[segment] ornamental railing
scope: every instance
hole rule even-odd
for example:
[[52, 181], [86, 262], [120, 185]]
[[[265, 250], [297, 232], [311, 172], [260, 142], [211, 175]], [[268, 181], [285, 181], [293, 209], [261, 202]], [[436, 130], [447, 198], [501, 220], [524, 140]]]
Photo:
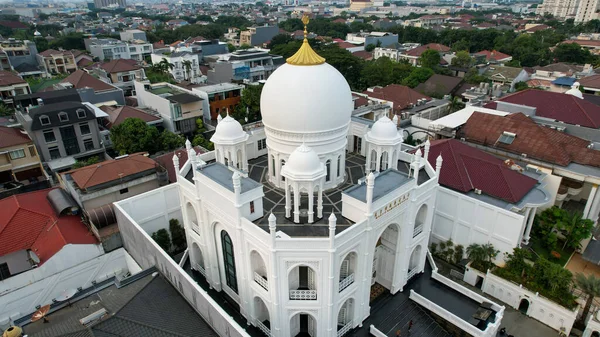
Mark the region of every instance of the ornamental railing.
[[290, 300], [316, 300], [317, 298], [317, 290], [289, 290]]
[[343, 336], [351, 330], [352, 326], [352, 322], [349, 322], [337, 331], [337, 337], [341, 337]]
[[206, 278], [206, 272], [204, 268], [198, 264], [195, 264], [193, 269], [195, 269], [196, 270]]
[[407, 278], [407, 282], [409, 280], [417, 274], [418, 272], [417, 268], [413, 268], [413, 269], [409, 271]]
[[413, 233], [413, 238], [417, 236], [421, 233], [422, 233], [423, 229], [423, 225], [418, 225], [420, 226], [415, 227]]
[[272, 336], [271, 331], [270, 329], [265, 326], [262, 322], [259, 321], [258, 320], [256, 325], [266, 336], [270, 337]]
[[268, 282], [264, 277], [259, 274], [255, 272], [254, 273], [254, 281], [257, 283], [266, 290], [268, 291]]
[[341, 292], [346, 288], [352, 284], [354, 283], [354, 274], [351, 274], [339, 282], [339, 292]]
[[200, 235], [200, 230], [199, 225], [195, 222], [192, 221], [191, 229], [197, 234]]

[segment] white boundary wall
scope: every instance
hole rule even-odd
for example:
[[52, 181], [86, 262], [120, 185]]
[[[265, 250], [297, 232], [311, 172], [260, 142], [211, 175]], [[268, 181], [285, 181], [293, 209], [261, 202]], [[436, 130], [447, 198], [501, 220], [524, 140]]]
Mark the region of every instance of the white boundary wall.
[[[156, 266], [190, 304], [202, 317], [220, 336], [239, 337], [250, 337], [247, 333], [170, 257], [153, 241], [147, 232], [149, 228], [142, 228], [134, 219], [134, 214], [139, 217], [148, 219], [147, 211], [152, 210], [150, 218], [159, 219], [168, 219], [172, 216], [176, 203], [179, 203], [177, 184], [172, 184], [137, 196], [136, 199], [144, 199], [148, 201], [164, 199], [163, 206], [151, 204], [152, 206], [147, 205], [142, 209], [135, 209], [133, 214], [128, 214], [127, 208], [132, 206], [125, 201], [114, 203], [115, 211], [124, 246], [132, 257], [145, 269]], [[173, 190], [178, 199], [166, 198]], [[151, 229], [156, 228], [152, 224]]]
[[556, 303], [528, 290], [520, 285], [514, 283], [487, 272], [482, 288], [484, 292], [506, 303], [517, 310], [522, 299], [529, 301], [529, 307], [526, 314], [531, 317], [541, 322], [558, 331], [564, 326], [567, 337], [577, 317], [578, 309], [572, 311], [561, 306]]
[[[117, 275], [128, 272], [135, 273], [139, 268], [123, 248], [98, 256], [81, 263], [51, 274], [44, 275], [42, 267], [14, 276], [0, 283], [0, 289], [4, 289], [0, 296], [0, 324], [4, 324], [9, 318], [14, 320], [30, 314], [36, 311], [36, 305], [52, 304], [52, 300], [60, 295], [67, 289], [87, 288], [92, 286], [92, 281], [100, 282]], [[58, 258], [62, 255], [68, 255], [81, 254], [81, 249], [76, 249], [94, 245], [67, 245], [50, 259]], [[20, 288], [13, 287], [8, 289], [9, 284], [21, 284]]]

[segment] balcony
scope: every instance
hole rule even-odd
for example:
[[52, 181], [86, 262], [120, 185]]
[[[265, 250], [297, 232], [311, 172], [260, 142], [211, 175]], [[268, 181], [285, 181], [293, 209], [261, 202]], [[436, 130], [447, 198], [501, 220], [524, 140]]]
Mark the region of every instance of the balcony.
[[317, 298], [317, 290], [289, 290], [290, 300], [316, 300]]
[[423, 226], [422, 224], [414, 228], [413, 234], [413, 238], [417, 237], [419, 234], [423, 232]]
[[339, 291], [340, 293], [349, 286], [354, 283], [354, 274], [351, 274], [339, 282]]
[[259, 274], [255, 272], [254, 273], [254, 281], [267, 291], [268, 291], [268, 282], [264, 277]]

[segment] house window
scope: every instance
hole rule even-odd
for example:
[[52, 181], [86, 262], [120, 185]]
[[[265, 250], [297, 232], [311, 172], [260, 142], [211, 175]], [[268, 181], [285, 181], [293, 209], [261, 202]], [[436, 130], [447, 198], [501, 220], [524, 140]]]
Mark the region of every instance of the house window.
[[119, 192], [120, 194], [124, 194], [129, 192], [128, 189], [129, 188], [123, 188], [125, 189], [121, 189]]
[[230, 237], [227, 232], [223, 230], [221, 233], [221, 240], [222, 246], [223, 260], [226, 282], [227, 286], [237, 294], [238, 292], [237, 283], [237, 279], [235, 261], [233, 246], [232, 241]]
[[90, 128], [88, 123], [80, 123], [80, 131], [82, 135], [86, 135], [91, 133]]
[[69, 120], [68, 116], [66, 112], [61, 112], [57, 115], [59, 116], [59, 120], [62, 122], [67, 122]]
[[252, 215], [255, 211], [254, 201], [251, 201], [250, 204], [250, 212]]
[[45, 137], [45, 142], [48, 143], [55, 142], [56, 140], [56, 138], [53, 130], [45, 130], [44, 132], [43, 130], [44, 139]]
[[48, 125], [50, 124], [50, 120], [49, 117], [44, 115], [45, 116], [40, 116], [39, 118], [41, 125]]
[[60, 155], [60, 151], [59, 151], [58, 147], [54, 146], [55, 147], [49, 147], [48, 149], [50, 156], [51, 159], [57, 159], [61, 157]]
[[77, 113], [78, 118], [82, 119], [86, 117], [86, 111], [83, 109], [79, 109], [78, 108]]
[[16, 149], [18, 150], [9, 151], [9, 155], [11, 160], [13, 160], [23, 158], [25, 157], [25, 153], [24, 149]]
[[1, 263], [0, 266], [0, 280], [3, 280], [9, 278], [11, 275], [7, 263]]
[[94, 149], [94, 144], [92, 139], [88, 139], [84, 140], [84, 145], [85, 151], [90, 151]]
[[35, 157], [37, 154], [34, 146], [30, 146], [28, 147], [29, 151], [31, 157]]
[[259, 151], [265, 149], [266, 149], [266, 139], [260, 139], [262, 140], [258, 140], [258, 149]]

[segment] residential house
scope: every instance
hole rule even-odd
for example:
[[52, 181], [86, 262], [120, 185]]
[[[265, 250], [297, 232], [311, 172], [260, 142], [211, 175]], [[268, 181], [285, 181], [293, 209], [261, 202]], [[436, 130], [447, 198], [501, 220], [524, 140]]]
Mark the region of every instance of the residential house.
[[259, 26], [249, 27], [247, 30], [240, 32], [240, 45], [258, 46], [262, 46], [271, 40], [275, 36], [279, 34], [279, 29], [277, 25], [265, 25], [263, 26]]
[[[203, 74], [200, 70], [200, 58], [201, 56], [199, 52], [181, 51], [173, 52], [166, 51], [162, 52], [156, 52], [151, 55], [152, 63], [156, 64], [160, 63], [163, 59], [173, 65], [173, 68], [170, 68], [169, 71], [175, 80], [180, 82], [181, 81], [188, 80], [194, 83], [201, 83]], [[189, 69], [184, 63], [189, 62]]]
[[[28, 185], [33, 183], [42, 182], [47, 180], [39, 157], [33, 142], [24, 131], [18, 128], [12, 128], [0, 126], [0, 186], [10, 182], [18, 182]], [[10, 188], [6, 185], [4, 189]], [[0, 188], [0, 195], [3, 189]]]
[[94, 71], [102, 80], [115, 86], [123, 90], [125, 96], [129, 96], [133, 95], [134, 84], [133, 83], [134, 80], [142, 81], [146, 79], [144, 68], [136, 60], [126, 59], [117, 59], [112, 61], [100, 64]]
[[415, 26], [417, 27], [428, 28], [434, 26], [439, 26], [445, 24], [448, 19], [448, 16], [444, 15], [425, 15], [418, 18], [418, 25]]
[[135, 89], [139, 107], [148, 107], [158, 112], [163, 120], [163, 126], [169, 131], [180, 134], [191, 134], [197, 129], [196, 119], [203, 118], [203, 99], [192, 91], [167, 83], [147, 84], [135, 80]]
[[89, 66], [93, 64], [94, 63], [93, 58], [92, 56], [83, 51], [77, 50], [71, 50], [72, 53], [75, 59], [78, 69], [81, 69]]
[[577, 39], [573, 40], [566, 40], [560, 43], [563, 43], [568, 44], [575, 43], [579, 45], [583, 48], [588, 49], [591, 53], [595, 55], [599, 55], [600, 53], [600, 40], [596, 39]]
[[[56, 172], [70, 168], [75, 163], [77, 159], [90, 157], [95, 155], [103, 157], [105, 151], [100, 139], [100, 133], [93, 105], [82, 103], [76, 91], [64, 90], [64, 92], [55, 92], [50, 103], [46, 102], [41, 98], [35, 99], [26, 94], [19, 103], [23, 108], [17, 110], [16, 117], [35, 144], [39, 155], [52, 172]], [[27, 107], [26, 102], [33, 103]]]
[[460, 88], [463, 82], [463, 78], [436, 74], [434, 74], [425, 82], [418, 85], [415, 90], [427, 96], [441, 98], [447, 95], [454, 96]]
[[[431, 241], [437, 243], [450, 240], [467, 248], [470, 244], [483, 244], [490, 243], [500, 251], [495, 262], [500, 265], [504, 265], [504, 254], [511, 254], [514, 248], [529, 243], [533, 222], [537, 209], [548, 207], [552, 200], [546, 186], [551, 184], [545, 173], [520, 166], [511, 160], [503, 160], [477, 148], [455, 139], [444, 139], [431, 142], [427, 160], [431, 163], [441, 156], [444, 160], [439, 179], [440, 187], [437, 194], [431, 236]], [[480, 221], [484, 213], [486, 220], [485, 225]]]
[[396, 84], [392, 84], [385, 87], [377, 87], [369, 88], [362, 93], [362, 96], [380, 103], [387, 103], [391, 104], [391, 107], [394, 114], [398, 114], [405, 109], [411, 108], [424, 100], [430, 102], [431, 98], [418, 92], [417, 91], [406, 86]]
[[138, 108], [124, 105], [116, 107], [112, 106], [102, 106], [100, 109], [105, 112], [109, 116], [105, 117], [103, 125], [108, 129], [109, 129], [120, 124], [129, 118], [138, 118], [143, 120], [149, 125], [155, 126], [159, 127], [162, 126], [162, 118]]
[[139, 40], [146, 42], [147, 42], [147, 39], [146, 32], [138, 29], [127, 29], [127, 30], [120, 32], [120, 40], [122, 41], [129, 42]]
[[78, 69], [73, 53], [69, 51], [48, 49], [38, 54], [37, 57], [39, 63], [43, 68], [45, 72], [52, 75], [59, 74], [68, 74], [72, 73]]
[[451, 51], [451, 48], [440, 44], [435, 43], [431, 43], [414, 48], [410, 49], [398, 55], [398, 59], [400, 60], [404, 59], [414, 66], [418, 66], [420, 56], [427, 50], [434, 50], [440, 53], [440, 57]]
[[510, 92], [514, 91], [515, 84], [519, 82], [525, 82], [529, 79], [529, 75], [526, 70], [522, 68], [503, 66], [496, 65], [492, 65], [484, 68], [483, 69], [482, 75], [493, 82], [493, 84], [500, 84], [509, 88], [508, 91]]
[[25, 40], [17, 40], [13, 38], [8, 38], [10, 39], [0, 41], [0, 64], [3, 70], [15, 70], [21, 77], [28, 76], [33, 76], [40, 77], [43, 73], [39, 66], [37, 56], [38, 52], [35, 44], [33, 41]]
[[59, 82], [59, 87], [66, 88], [73, 88], [77, 89], [82, 101], [100, 105], [105, 104], [113, 105], [116, 104], [123, 105], [125, 104], [124, 93], [122, 89], [112, 84], [103, 81], [93, 76], [82, 70], [78, 70]]
[[13, 107], [14, 96], [21, 95], [32, 93], [27, 81], [16, 75], [12, 72], [8, 71], [0, 71], [0, 98], [3, 103]]
[[385, 47], [378, 47], [374, 49], [374, 59], [377, 59], [381, 57], [387, 57], [394, 61], [399, 62], [401, 59], [400, 55], [404, 54], [407, 51], [415, 48], [421, 45], [417, 43], [403, 43], [395, 45], [397, 46], [384, 48]]
[[361, 44], [364, 46], [372, 45], [375, 46], [386, 47], [398, 44], [398, 35], [387, 32], [360, 32], [358, 33], [348, 33], [346, 37], [346, 41], [353, 44]]
[[600, 75], [593, 75], [591, 76], [590, 76], [579, 79], [579, 82], [585, 93], [594, 94], [594, 95], [600, 92]]
[[239, 50], [229, 54], [208, 56], [204, 59], [210, 64], [211, 68], [207, 74], [207, 83], [212, 84], [246, 80], [250, 82], [256, 82], [267, 79], [276, 68], [286, 61], [280, 56], [268, 54], [268, 51], [259, 49], [250, 49], [248, 50]]
[[231, 83], [220, 83], [218, 84], [196, 87], [191, 90], [200, 95], [203, 99], [204, 118], [207, 120], [217, 120], [219, 115], [228, 110], [232, 112], [241, 100], [241, 94], [243, 86]]
[[512, 56], [505, 54], [495, 50], [490, 51], [488, 50], [483, 50], [472, 55], [476, 60], [477, 64], [486, 63], [503, 65], [505, 63], [512, 60]]
[[89, 38], [84, 40], [86, 48], [94, 58], [96, 58], [102, 61], [109, 61], [120, 58], [127, 59], [134, 59], [138, 61], [142, 61], [153, 52], [152, 44], [143, 41], [125, 42], [116, 39], [108, 38]]
[[[95, 164], [61, 173], [58, 180], [62, 188], [67, 191], [79, 206], [84, 210], [88, 212], [120, 200], [149, 191], [156, 188], [160, 185], [157, 173], [157, 164], [144, 153], [137, 153], [111, 159]], [[164, 174], [162, 184], [166, 184], [166, 174]]]
[[178, 19], [174, 19], [166, 22], [167, 27], [171, 29], [175, 29], [189, 24], [187, 21]]

